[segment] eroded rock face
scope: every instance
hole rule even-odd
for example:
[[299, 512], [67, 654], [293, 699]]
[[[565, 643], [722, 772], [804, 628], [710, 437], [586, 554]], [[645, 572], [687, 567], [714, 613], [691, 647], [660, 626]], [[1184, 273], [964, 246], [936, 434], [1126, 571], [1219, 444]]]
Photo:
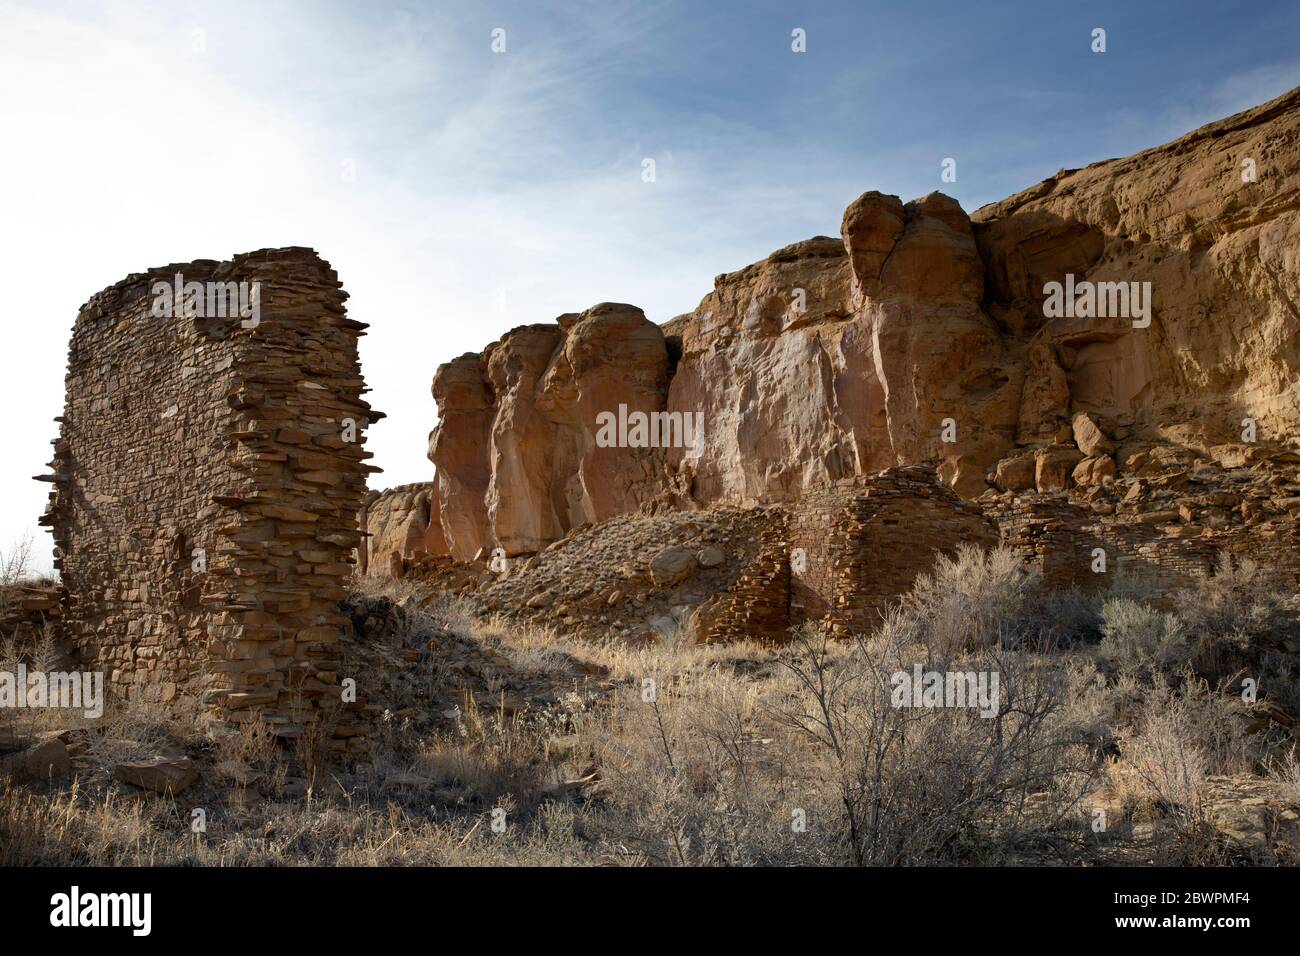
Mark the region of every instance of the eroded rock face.
[[655, 497], [665, 485], [663, 450], [618, 440], [618, 429], [601, 434], [601, 422], [663, 412], [667, 395], [669, 359], [663, 331], [634, 306], [604, 302], [580, 314], [562, 315], [556, 323], [516, 327], [479, 355], [467, 354], [439, 368], [433, 388], [441, 419], [431, 437], [429, 456], [437, 468], [435, 500], [429, 508], [439, 511], [447, 550], [459, 561], [499, 546], [509, 554], [535, 551], [580, 525], [631, 511]]
[[[580, 525], [635, 510], [786, 502], [830, 481], [925, 461], [961, 496], [974, 499], [992, 488], [1061, 490], [1108, 481], [1172, 442], [1223, 461], [1250, 460], [1239, 433], [1243, 418], [1253, 419], [1263, 442], [1300, 440], [1300, 100], [1299, 91], [1132, 157], [1066, 172], [968, 217], [953, 199], [937, 193], [907, 203], [879, 192], [865, 193], [846, 209], [839, 238], [817, 237], [785, 247], [752, 266], [720, 276], [696, 309], [658, 328], [632, 306], [604, 304], [549, 324], [517, 328], [485, 350], [440, 367], [434, 387], [441, 418], [430, 447], [446, 545], [460, 561], [497, 546], [512, 554], [536, 551]], [[704, 439], [687, 448], [600, 447], [597, 416], [628, 411], [700, 417]], [[1048, 285], [1112, 282], [1151, 284], [1147, 325], [1132, 300], [1127, 314], [1052, 316], [1044, 308]], [[1254, 180], [1243, 182], [1244, 159], [1253, 159]]]
[[[992, 315], [1012, 330], [1031, 335], [1041, 354], [1025, 390], [1031, 407], [1022, 410], [1022, 437], [1050, 421], [1084, 410], [1114, 423], [1124, 432], [1155, 440], [1161, 428], [1180, 423], [1237, 430], [1244, 416], [1257, 420], [1261, 439], [1287, 441], [1300, 439], [1300, 391], [1296, 387], [1300, 348], [1300, 134], [1300, 89], [1269, 103], [1195, 131], [1164, 147], [1058, 174], [1036, 187], [974, 213], [977, 240], [987, 267]], [[1043, 318], [1041, 290], [1047, 281], [1060, 281], [1066, 273], [1087, 281], [1151, 282], [1152, 325], [1137, 330], [1127, 318]], [[1068, 383], [1068, 397], [1058, 388], [1062, 374]], [[1045, 352], [1056, 359], [1055, 369], [1041, 357]]]
[[358, 565], [362, 572], [374, 576], [386, 576], [390, 573], [392, 555], [397, 554], [402, 559], [413, 559], [425, 555], [444, 555], [448, 553], [439, 518], [439, 505], [432, 483], [419, 483], [368, 494], [362, 511], [362, 529], [367, 535], [361, 546]]
[[854, 320], [871, 327], [873, 355], [882, 388], [889, 446], [896, 463], [940, 460], [940, 475], [961, 495], [972, 497], [987, 489], [984, 473], [1013, 443], [1024, 364], [1008, 352], [999, 329], [982, 310], [983, 271], [968, 217], [954, 200], [937, 193], [903, 206], [906, 217], [904, 230], [882, 268], [874, 295], [869, 294], [870, 276], [857, 276], [854, 281], [865, 294]]
[[430, 437], [428, 456], [436, 467], [436, 493], [443, 536], [450, 553], [458, 560], [468, 559], [489, 543], [486, 496], [491, 477], [491, 468], [487, 455], [488, 441], [493, 415], [493, 396], [487, 381], [482, 357], [473, 353], [467, 353], [439, 367], [434, 377], [432, 392], [439, 409], [439, 422]]
[[869, 409], [879, 393], [870, 380], [870, 341], [859, 331], [848, 330], [850, 267], [842, 242], [824, 236], [784, 248], [756, 265], [716, 278], [714, 289], [682, 323], [682, 354], [669, 390], [668, 411], [702, 416], [704, 439], [699, 448], [669, 450], [669, 469], [682, 476], [696, 502], [746, 503], [797, 496], [804, 488], [855, 472], [876, 444], [868, 439]]
[[549, 466], [541, 477], [538, 496], [549, 510], [550, 524], [537, 539], [509, 540], [501, 533], [502, 521], [498, 516], [496, 531], [506, 550], [533, 550], [577, 526], [631, 511], [655, 496], [663, 479], [662, 453], [654, 447], [632, 447], [636, 442], [619, 440], [617, 422], [639, 413], [647, 415], [663, 411], [668, 386], [668, 358], [663, 332], [634, 306], [605, 303], [578, 315], [560, 318], [563, 340], [553, 353], [538, 388], [536, 407], [550, 451]]

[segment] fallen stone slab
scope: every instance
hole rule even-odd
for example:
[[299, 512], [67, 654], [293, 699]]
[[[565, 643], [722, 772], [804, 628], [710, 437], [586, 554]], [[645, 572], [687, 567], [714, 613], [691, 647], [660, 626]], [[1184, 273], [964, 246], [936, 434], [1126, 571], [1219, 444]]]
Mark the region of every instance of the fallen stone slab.
[[178, 794], [198, 779], [198, 772], [192, 760], [187, 757], [178, 758], [159, 756], [144, 760], [120, 763], [113, 767], [112, 776], [117, 781], [168, 795]]
[[693, 574], [697, 567], [696, 553], [691, 549], [684, 547], [670, 547], [661, 551], [651, 560], [649, 568], [655, 586], [664, 587], [678, 583]]

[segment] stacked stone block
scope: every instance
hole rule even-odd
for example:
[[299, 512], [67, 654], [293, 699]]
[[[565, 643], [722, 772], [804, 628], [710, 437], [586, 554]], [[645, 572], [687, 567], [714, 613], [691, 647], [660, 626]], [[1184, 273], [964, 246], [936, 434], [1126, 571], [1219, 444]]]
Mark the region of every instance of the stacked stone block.
[[785, 641], [790, 627], [809, 621], [828, 620], [838, 633], [869, 630], [877, 624], [888, 606], [908, 590], [919, 574], [931, 569], [939, 553], [952, 553], [964, 541], [987, 549], [997, 542], [996, 532], [977, 506], [963, 501], [939, 481], [934, 468], [922, 465], [890, 469], [879, 474], [842, 480], [805, 494], [796, 503], [775, 510], [780, 515], [763, 539], [763, 549], [728, 592], [706, 639], [716, 641], [748, 638], [772, 642]]
[[[997, 527], [1001, 541], [1015, 551], [1027, 567], [1037, 570], [1049, 587], [1092, 590], [1108, 588], [1118, 574], [1145, 582], [1156, 597], [1193, 585], [1197, 575], [1212, 573], [1221, 555], [1252, 558], [1262, 568], [1300, 586], [1300, 523], [1295, 515], [1280, 514], [1267, 521], [1249, 525], [1235, 525], [1211, 535], [1180, 536], [1181, 526], [1137, 521], [1138, 515], [1098, 515], [1081, 503], [1059, 495], [1030, 493], [986, 502], [986, 512]], [[1105, 571], [1094, 571], [1095, 549], [1105, 553]]]

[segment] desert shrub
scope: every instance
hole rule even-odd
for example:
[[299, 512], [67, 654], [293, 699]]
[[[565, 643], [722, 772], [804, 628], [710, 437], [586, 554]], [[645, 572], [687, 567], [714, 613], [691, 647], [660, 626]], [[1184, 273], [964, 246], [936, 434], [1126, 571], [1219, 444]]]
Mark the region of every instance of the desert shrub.
[[1152, 699], [1150, 708], [1175, 713], [1186, 731], [1198, 743], [1208, 757], [1210, 772], [1216, 774], [1250, 774], [1264, 761], [1269, 743], [1266, 735], [1248, 732], [1252, 707], [1238, 694], [1223, 688], [1216, 688], [1189, 672], [1184, 672], [1175, 698], [1157, 696]]
[[1137, 701], [1128, 711], [1117, 715], [1116, 725], [1123, 753], [1124, 741], [1132, 741], [1156, 717], [1179, 730], [1186, 739], [1194, 741], [1206, 758], [1209, 774], [1238, 774], [1251, 773], [1268, 762], [1272, 754], [1278, 752], [1274, 741], [1266, 734], [1248, 732], [1254, 705], [1226, 688], [1214, 687], [1186, 667], [1170, 675], [1158, 674], [1153, 682], [1133, 682], [1129, 684], [1131, 701]]
[[1109, 582], [1102, 599], [1124, 598], [1143, 604], [1159, 606], [1164, 602], [1165, 592], [1160, 578], [1153, 567], [1139, 561], [1125, 561], [1121, 559], [1115, 563], [1109, 575]]
[[1180, 613], [1195, 634], [1241, 635], [1247, 638], [1267, 636], [1294, 625], [1294, 617], [1289, 596], [1272, 570], [1264, 569], [1248, 557], [1234, 560], [1230, 554], [1222, 553], [1213, 574], [1198, 573], [1196, 587], [1181, 590], [1176, 596]]
[[29, 532], [13, 543], [8, 550], [0, 550], [0, 601], [8, 600], [5, 593], [10, 588], [25, 581], [32, 577], [30, 569], [31, 561], [31, 554], [34, 544], [32, 536]]
[[1140, 677], [1149, 678], [1185, 662], [1191, 651], [1183, 626], [1175, 616], [1127, 598], [1111, 598], [1104, 603], [1101, 610], [1101, 642], [1097, 649], [1099, 658], [1117, 671], [1132, 673]]
[[1299, 632], [1295, 595], [1269, 570], [1261, 568], [1250, 558], [1234, 559], [1225, 552], [1220, 557], [1213, 574], [1199, 574], [1196, 586], [1178, 591], [1174, 598], [1177, 614], [1183, 622], [1194, 645], [1192, 659], [1197, 673], [1212, 680], [1229, 677], [1246, 668], [1256, 668], [1265, 650], [1285, 637]]
[[1293, 712], [1300, 711], [1300, 666], [1294, 654], [1285, 650], [1277, 650], [1269, 649], [1258, 655], [1255, 671], [1258, 689], [1261, 698], [1273, 701], [1286, 710]]
[[1101, 621], [1100, 614], [1103, 598], [1096, 593], [1072, 587], [1061, 589], [1044, 590], [1036, 607], [1031, 609], [1035, 629], [1043, 644], [1062, 649], [1097, 639]]
[[1169, 830], [1158, 835], [1156, 842], [1162, 862], [1188, 865], [1221, 863], [1221, 847], [1209, 818], [1208, 781], [1214, 759], [1197, 731], [1203, 726], [1195, 709], [1186, 699], [1161, 694], [1152, 701], [1138, 722], [1119, 731], [1122, 760], [1112, 767], [1112, 775]]
[[1279, 799], [1288, 806], [1300, 808], [1300, 758], [1294, 745], [1288, 751], [1273, 761], [1270, 770], [1270, 775], [1277, 785]]
[[1053, 720], [1068, 732], [1100, 753], [1106, 751], [1111, 744], [1116, 716], [1120, 709], [1120, 701], [1130, 689], [1124, 681], [1109, 681], [1090, 657], [1068, 658], [1060, 662], [1063, 672], [1063, 705]]
[[953, 556], [940, 555], [931, 571], [919, 575], [910, 591], [901, 601], [901, 614], [889, 626], [904, 629], [911, 640], [923, 641], [953, 652], [968, 648], [1017, 643], [1035, 634], [1041, 623], [1036, 607], [1041, 595], [1041, 576], [1025, 568], [1017, 555], [1009, 549], [1000, 547], [985, 551], [974, 545], [961, 544]]
[[1123, 733], [1121, 746], [1128, 765], [1149, 788], [1155, 799], [1189, 819], [1200, 816], [1210, 764], [1209, 756], [1191, 731], [1185, 712], [1180, 709], [1150, 710], [1137, 727]]
[[[1024, 650], [990, 643], [959, 659], [948, 656], [949, 648], [912, 642], [916, 632], [901, 610], [869, 637], [855, 638], [848, 655], [838, 659], [829, 651], [824, 629], [804, 628], [783, 662], [796, 679], [797, 691], [787, 702], [781, 718], [811, 742], [829, 769], [825, 781], [839, 806], [844, 852], [854, 865], [921, 865], [990, 860], [1014, 847], [1018, 833], [1030, 822], [1029, 805], [1034, 804], [1039, 827], [1074, 812], [1097, 767], [1097, 756], [1078, 729], [1063, 718], [1067, 680], [1060, 669], [1037, 667]], [[898, 674], [912, 674], [919, 663], [924, 671], [972, 672], [998, 678], [995, 706], [986, 712], [971, 706], [900, 707]]]
[[1251, 706], [1238, 695], [1215, 689], [1188, 669], [1168, 680], [1161, 679], [1143, 689], [1142, 710], [1117, 729], [1120, 758], [1112, 768], [1112, 779], [1125, 781], [1124, 787], [1144, 801], [1155, 817], [1172, 827], [1169, 838], [1158, 842], [1162, 862], [1184, 865], [1220, 864], [1227, 861], [1225, 843], [1210, 819], [1210, 777], [1248, 774], [1277, 763], [1267, 735], [1247, 732]]
[[[0, 672], [15, 674], [20, 662], [24, 662], [30, 671], [51, 672], [59, 668], [62, 655], [54, 639], [52, 629], [48, 624], [34, 639], [20, 644], [11, 637], [0, 640]], [[6, 708], [0, 711], [0, 728], [20, 740], [29, 741], [42, 731], [66, 728], [84, 723], [80, 716], [81, 711], [69, 711], [56, 708]]]
[[611, 844], [628, 846], [640, 860], [659, 865], [782, 865], [844, 862], [835, 827], [836, 807], [820, 784], [827, 772], [818, 752], [790, 728], [772, 723], [771, 711], [784, 693], [794, 690], [784, 673], [757, 683], [719, 666], [696, 667], [689, 655], [676, 662], [681, 671], [674, 674], [665, 658], [652, 659], [653, 694], [639, 680], [621, 694], [615, 708], [586, 715], [577, 732], [587, 744], [602, 778], [602, 812], [588, 821], [588, 834]]
[[1096, 636], [1098, 620], [1098, 599], [1078, 589], [1046, 589], [1039, 572], [1026, 568], [1017, 553], [1002, 545], [985, 551], [971, 544], [961, 544], [953, 555], [940, 555], [931, 571], [919, 575], [911, 590], [901, 601], [903, 616], [895, 625], [909, 628], [912, 638], [955, 651], [998, 644], [1004, 646], [1065, 647]]

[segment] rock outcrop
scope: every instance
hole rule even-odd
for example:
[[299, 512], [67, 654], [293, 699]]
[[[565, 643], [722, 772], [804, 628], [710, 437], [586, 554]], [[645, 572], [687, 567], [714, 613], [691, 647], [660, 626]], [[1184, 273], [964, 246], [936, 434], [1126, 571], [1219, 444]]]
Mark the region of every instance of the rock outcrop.
[[[561, 316], [555, 324], [515, 328], [481, 355], [465, 355], [439, 368], [432, 388], [441, 413], [428, 453], [437, 468], [437, 496], [447, 546], [454, 557], [464, 561], [482, 549], [500, 546], [510, 553], [535, 551], [577, 526], [632, 511], [655, 496], [663, 486], [662, 453], [655, 447], [631, 447], [617, 441], [617, 419], [664, 412], [669, 374], [668, 352], [662, 330], [633, 306], [605, 303], [578, 314]], [[604, 441], [597, 421], [603, 412], [614, 418], [613, 441]]]
[[361, 526], [366, 535], [359, 548], [358, 567], [361, 572], [373, 576], [391, 576], [394, 564], [428, 555], [444, 555], [448, 553], [438, 512], [439, 504], [431, 482], [410, 484], [379, 492], [368, 492], [361, 513]]
[[[604, 304], [549, 324], [516, 328], [479, 355], [467, 354], [439, 368], [433, 384], [441, 416], [429, 448], [436, 470], [434, 498], [449, 555], [462, 561], [499, 547], [510, 555], [536, 552], [584, 524], [627, 512], [786, 502], [833, 481], [926, 462], [964, 499], [999, 490], [1059, 491], [1115, 480], [1171, 445], [1226, 463], [1253, 461], [1300, 438], [1300, 98], [1300, 90], [1135, 156], [1068, 171], [969, 216], [949, 197], [936, 193], [911, 202], [869, 191], [847, 207], [838, 238], [820, 237], [795, 243], [740, 271], [721, 275], [695, 310], [657, 328], [632, 306]], [[622, 426], [638, 412], [650, 418], [649, 442]], [[601, 423], [613, 415], [620, 429], [614, 447], [600, 442]]]
[[[1116, 437], [1160, 441], [1164, 427], [1180, 426], [1203, 441], [1218, 442], [1241, 432], [1244, 417], [1256, 421], [1260, 440], [1300, 440], [1300, 106], [1299, 88], [1267, 104], [1194, 131], [1172, 143], [1125, 158], [1066, 172], [974, 214], [975, 235], [987, 267], [989, 312], [1011, 332], [1028, 338], [1035, 355], [1021, 408], [1021, 440], [1045, 436], [1072, 413], [1087, 411], [1119, 432]], [[1126, 317], [1044, 318], [1043, 285], [1068, 274], [1078, 282], [1150, 283], [1152, 324], [1136, 329]]]

